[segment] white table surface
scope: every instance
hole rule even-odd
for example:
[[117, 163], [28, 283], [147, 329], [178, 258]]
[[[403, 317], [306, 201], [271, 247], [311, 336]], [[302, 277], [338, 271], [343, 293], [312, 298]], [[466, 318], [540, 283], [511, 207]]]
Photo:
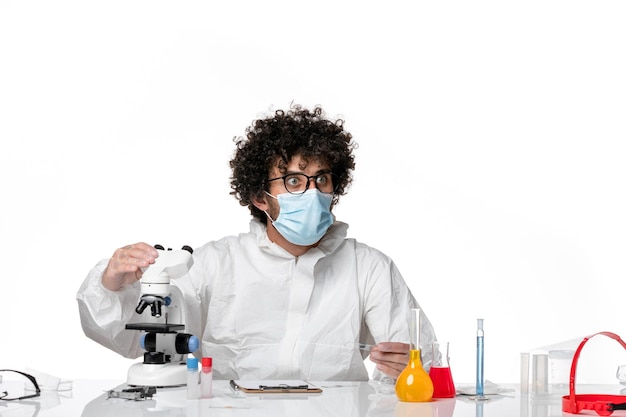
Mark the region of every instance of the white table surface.
[[[500, 387], [511, 389], [515, 391], [491, 396], [485, 401], [477, 402], [465, 396], [448, 399], [434, 400], [427, 403], [404, 403], [397, 400], [393, 386], [383, 385], [376, 382], [312, 382], [323, 387], [323, 393], [303, 395], [297, 394], [274, 394], [252, 395], [232, 391], [227, 381], [217, 380], [213, 382], [214, 398], [188, 401], [186, 387], [159, 389], [152, 400], [134, 401], [113, 398], [108, 400], [105, 392], [111, 389], [121, 389], [126, 387], [122, 381], [75, 380], [71, 391], [61, 392], [43, 392], [39, 398], [17, 402], [0, 402], [0, 417], [29, 416], [48, 417], [61, 416], [106, 417], [173, 416], [231, 416], [312, 417], [316, 416], [333, 417], [389, 416], [398, 417], [410, 416], [415, 417], [546, 417], [567, 415], [562, 412], [562, 394], [545, 395], [521, 394], [515, 384], [499, 384]], [[624, 386], [616, 385], [579, 387], [577, 393], [620, 394]], [[626, 415], [626, 412], [615, 412], [613, 416]]]

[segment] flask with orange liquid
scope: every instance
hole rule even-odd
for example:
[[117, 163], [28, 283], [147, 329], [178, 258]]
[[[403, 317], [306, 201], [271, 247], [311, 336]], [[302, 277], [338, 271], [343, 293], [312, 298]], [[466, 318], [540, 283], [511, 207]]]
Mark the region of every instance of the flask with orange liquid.
[[421, 353], [419, 345], [420, 329], [420, 309], [412, 309], [409, 329], [410, 333], [410, 344], [411, 342], [409, 362], [406, 367], [399, 376], [396, 382], [395, 388], [397, 397], [400, 401], [411, 402], [429, 402], [432, 398], [434, 389], [432, 381], [430, 377], [423, 367], [421, 359]]

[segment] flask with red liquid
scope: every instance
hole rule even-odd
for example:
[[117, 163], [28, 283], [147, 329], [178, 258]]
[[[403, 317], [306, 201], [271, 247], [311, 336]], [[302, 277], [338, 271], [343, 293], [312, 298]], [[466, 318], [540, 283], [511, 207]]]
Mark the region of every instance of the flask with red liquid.
[[449, 361], [449, 343], [436, 341], [432, 343], [433, 355], [433, 362], [429, 371], [429, 375], [432, 381], [434, 389], [433, 392], [433, 398], [451, 398], [455, 397], [456, 391], [451, 372]]

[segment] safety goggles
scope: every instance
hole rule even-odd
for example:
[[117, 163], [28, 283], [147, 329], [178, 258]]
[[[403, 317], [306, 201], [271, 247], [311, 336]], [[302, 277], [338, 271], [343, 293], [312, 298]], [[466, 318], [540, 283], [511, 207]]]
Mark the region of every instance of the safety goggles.
[[[16, 373], [23, 376], [31, 383], [34, 390], [34, 394], [25, 395], [18, 397], [9, 398], [9, 395], [7, 391], [0, 391], [0, 400], [7, 401], [11, 401], [22, 400], [36, 397], [40, 396], [41, 391], [39, 386], [35, 378], [31, 375], [21, 371], [6, 369], [0, 369], [0, 376], [4, 373]], [[2, 380], [0, 377], [0, 381]]]

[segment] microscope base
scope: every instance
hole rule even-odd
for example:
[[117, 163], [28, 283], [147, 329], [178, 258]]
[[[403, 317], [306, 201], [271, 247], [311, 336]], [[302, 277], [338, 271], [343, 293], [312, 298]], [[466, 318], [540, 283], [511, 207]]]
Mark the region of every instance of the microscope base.
[[186, 362], [172, 362], [165, 364], [154, 364], [136, 363], [129, 368], [127, 380], [127, 384], [131, 386], [144, 386], [167, 387], [183, 386], [187, 384]]

